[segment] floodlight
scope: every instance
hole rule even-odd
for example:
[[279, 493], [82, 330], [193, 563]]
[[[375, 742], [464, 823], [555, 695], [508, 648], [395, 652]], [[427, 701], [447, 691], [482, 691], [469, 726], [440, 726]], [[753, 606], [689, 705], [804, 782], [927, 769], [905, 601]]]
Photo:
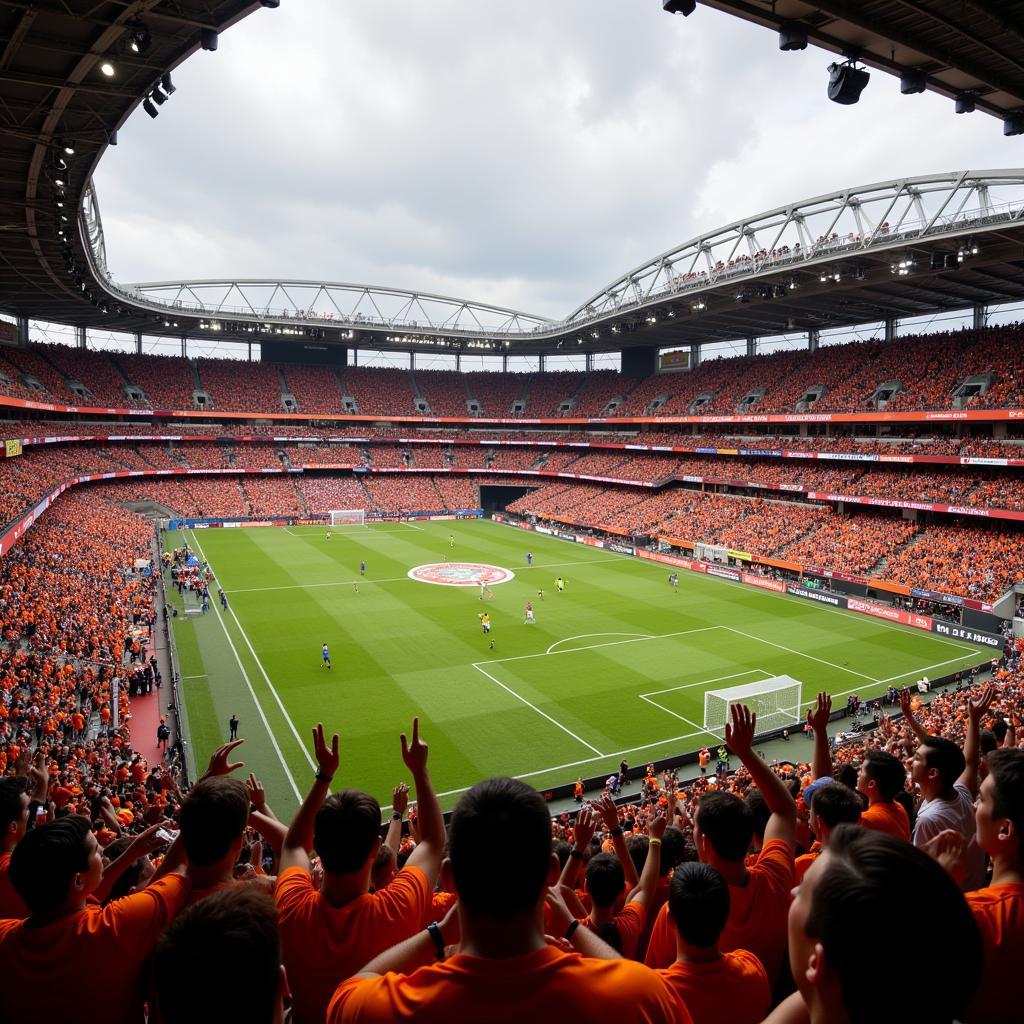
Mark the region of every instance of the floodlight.
[[695, 11], [696, 7], [696, 0], [663, 0], [663, 8], [665, 12], [675, 14], [681, 14], [687, 17]]
[[834, 102], [844, 105], [851, 105], [857, 103], [861, 93], [868, 83], [870, 75], [866, 69], [856, 67], [852, 59], [841, 64], [835, 63], [829, 66], [830, 77], [827, 92], [828, 98]]
[[110, 61], [105, 61], [100, 64], [100, 70], [104, 77], [113, 78], [116, 72], [114, 65]]
[[128, 49], [137, 54], [145, 54], [150, 48], [152, 41], [151, 35], [146, 25], [136, 18], [128, 24]]
[[779, 27], [779, 49], [783, 51], [794, 51], [807, 49], [808, 41], [807, 25], [799, 22], [788, 22]]
[[203, 28], [200, 35], [201, 48], [212, 52], [217, 50], [218, 46], [218, 32], [213, 29]]
[[259, 0], [262, 7], [266, 8], [275, 9], [279, 8], [280, 0]]
[[1024, 134], [1024, 111], [1016, 111], [1005, 116], [1003, 122], [1003, 132], [1004, 136], [1012, 136]]
[[955, 101], [955, 111], [957, 114], [970, 113], [975, 111], [975, 95], [969, 92], [965, 92], [957, 95]]
[[165, 72], [161, 78], [161, 85], [165, 93], [169, 96], [176, 92], [176, 88], [173, 84], [170, 72]]
[[67, 155], [75, 155], [75, 148], [73, 143], [69, 140], [61, 140], [60, 148], [63, 153]]
[[162, 92], [158, 86], [153, 88], [150, 95], [157, 105], [162, 106], [167, 100], [167, 96]]
[[143, 102], [142, 106], [145, 111], [150, 117], [155, 119], [158, 115], [158, 111], [150, 99], [147, 97]]
[[918, 69], [905, 69], [900, 76], [900, 92], [905, 95], [924, 93], [927, 85], [927, 75], [922, 71]]

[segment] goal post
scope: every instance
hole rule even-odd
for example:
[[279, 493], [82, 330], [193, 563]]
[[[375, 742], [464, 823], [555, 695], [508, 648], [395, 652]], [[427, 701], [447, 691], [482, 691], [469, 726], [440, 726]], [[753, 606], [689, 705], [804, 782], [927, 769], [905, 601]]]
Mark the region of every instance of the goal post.
[[760, 734], [800, 724], [802, 711], [802, 683], [786, 674], [750, 683], [705, 692], [704, 713], [704, 729], [716, 735], [723, 735], [726, 723], [729, 719], [729, 707], [734, 704], [746, 704], [757, 716], [756, 733]]
[[349, 526], [366, 526], [366, 518], [365, 509], [351, 509], [347, 510], [330, 510], [330, 527]]

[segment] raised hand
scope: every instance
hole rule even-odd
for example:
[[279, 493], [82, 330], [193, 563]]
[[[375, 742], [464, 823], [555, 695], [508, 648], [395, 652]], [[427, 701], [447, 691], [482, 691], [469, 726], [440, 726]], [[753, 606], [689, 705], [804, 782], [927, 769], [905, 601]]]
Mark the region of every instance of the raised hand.
[[317, 761], [320, 774], [333, 778], [337, 770], [340, 761], [339, 750], [339, 734], [333, 734], [330, 747], [326, 743], [323, 723], [318, 723], [313, 732], [314, 755]]
[[600, 816], [607, 831], [619, 826], [618, 808], [610, 797], [604, 797], [594, 802], [593, 806]]
[[964, 876], [966, 864], [967, 844], [962, 834], [954, 829], [946, 829], [934, 837], [923, 846], [924, 851], [935, 860], [958, 882], [962, 882]]
[[597, 817], [594, 811], [587, 806], [579, 810], [576, 821], [574, 831], [575, 845], [580, 848], [585, 848], [592, 840], [596, 831]]
[[27, 768], [25, 773], [29, 781], [29, 796], [41, 802], [45, 799], [49, 784], [49, 769], [46, 756], [40, 749], [32, 759], [32, 763]]
[[263, 785], [257, 777], [251, 772], [246, 782], [246, 787], [250, 804], [254, 806], [257, 812], [261, 813], [265, 813], [266, 801], [266, 797]]
[[912, 697], [909, 689], [905, 687], [899, 691], [898, 701], [900, 709], [905, 718], [909, 719], [912, 715], [911, 701]]
[[232, 751], [238, 746], [245, 742], [244, 739], [238, 739], [222, 746], [215, 750], [211, 756], [206, 774], [207, 777], [226, 775], [239, 768], [244, 767], [244, 762], [229, 763], [228, 758]]
[[726, 723], [725, 738], [727, 746], [742, 760], [751, 755], [756, 726], [756, 714], [750, 711], [748, 706], [741, 704], [732, 704], [730, 708], [730, 722]]
[[662, 813], [658, 813], [648, 824], [648, 833], [650, 838], [655, 839], [662, 839], [668, 825], [668, 819], [666, 815]]
[[393, 790], [392, 807], [394, 812], [399, 813], [404, 815], [409, 803], [409, 785], [403, 782], [397, 785]]
[[830, 694], [818, 693], [815, 707], [808, 710], [807, 717], [808, 723], [815, 732], [826, 729], [831, 716], [832, 702]]
[[564, 935], [569, 925], [574, 919], [558, 886], [548, 887], [545, 896], [545, 902], [550, 912], [550, 923], [556, 935]]
[[413, 720], [411, 743], [407, 738], [406, 734], [401, 734], [401, 746], [403, 762], [413, 775], [421, 774], [426, 770], [428, 754], [428, 745], [419, 739], [419, 720], [416, 716]]
[[987, 683], [981, 688], [979, 692], [973, 693], [968, 702], [968, 709], [970, 717], [978, 721], [982, 717], [994, 700], [996, 691], [994, 683]]

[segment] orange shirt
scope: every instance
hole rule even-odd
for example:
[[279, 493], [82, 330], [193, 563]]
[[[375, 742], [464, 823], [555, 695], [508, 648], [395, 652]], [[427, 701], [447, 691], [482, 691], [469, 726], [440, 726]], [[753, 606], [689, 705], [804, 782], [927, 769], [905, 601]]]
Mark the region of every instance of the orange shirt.
[[28, 917], [30, 913], [28, 908], [12, 884], [9, 873], [9, 866], [12, 854], [8, 852], [0, 853], [0, 919], [8, 918], [21, 919]]
[[823, 848], [816, 840], [810, 851], [796, 858], [795, 863], [795, 880], [797, 884], [801, 883], [804, 876], [816, 859], [821, 855]]
[[322, 1024], [328, 1005], [338, 984], [357, 972], [378, 954], [419, 931], [426, 916], [431, 913], [431, 888], [425, 875], [417, 867], [406, 867], [384, 888], [373, 894], [364, 894], [342, 907], [333, 907], [314, 887], [310, 875], [303, 868], [289, 868], [278, 877], [275, 893], [284, 962], [293, 996], [293, 1019], [296, 1024]]
[[[635, 901], [624, 906], [621, 912], [615, 915], [612, 919], [620, 938], [620, 945], [619, 949], [623, 957], [627, 959], [637, 959], [637, 951], [638, 943], [646, 921], [646, 914], [642, 905]], [[599, 934], [589, 917], [580, 922], [590, 928], [594, 933]]]
[[668, 968], [657, 972], [687, 1009], [695, 1024], [720, 1024], [723, 1020], [733, 1024], [759, 1024], [767, 1014], [771, 1003], [771, 987], [764, 968], [756, 956], [744, 949], [724, 954], [719, 960], [707, 963], [675, 962]]
[[[773, 985], [781, 967], [787, 944], [787, 921], [795, 870], [792, 850], [785, 842], [775, 839], [765, 844], [755, 865], [748, 870], [748, 880], [745, 886], [729, 885], [731, 903], [729, 917], [718, 944], [724, 953], [740, 949], [749, 950], [761, 961]], [[652, 934], [645, 961], [651, 967], [666, 968], [676, 959], [676, 934], [667, 903], [659, 913]]]
[[864, 827], [885, 833], [907, 842], [911, 842], [911, 835], [909, 819], [906, 811], [902, 805], [896, 802], [878, 802], [872, 805], [861, 814], [859, 824]]
[[140, 1024], [143, 1019], [143, 965], [164, 928], [185, 903], [189, 887], [184, 877], [174, 874], [163, 877], [143, 891], [112, 902], [106, 907], [92, 906], [45, 926], [33, 927], [26, 921], [0, 920], [0, 961], [4, 966], [4, 983], [0, 988], [0, 1019], [16, 1024], [23, 1022], [77, 1020], [84, 1017], [111, 1024]]
[[486, 1021], [490, 1024], [565, 1024], [572, 1021], [613, 1021], [617, 1024], [690, 1024], [690, 1016], [657, 975], [641, 965], [630, 961], [589, 959], [547, 946], [523, 956], [506, 959], [491, 959], [457, 954], [440, 963], [424, 967], [409, 975], [389, 974], [373, 979], [353, 978], [340, 984], [328, 1009], [327, 1024], [382, 1024], [409, 1020], [421, 1024], [452, 1024], [456, 1022]]
[[1020, 1020], [1020, 1005], [1012, 990], [1024, 960], [1024, 883], [1006, 883], [976, 890], [965, 894], [981, 934], [984, 956], [984, 969], [981, 984], [966, 1015], [969, 1024], [1000, 1024]]

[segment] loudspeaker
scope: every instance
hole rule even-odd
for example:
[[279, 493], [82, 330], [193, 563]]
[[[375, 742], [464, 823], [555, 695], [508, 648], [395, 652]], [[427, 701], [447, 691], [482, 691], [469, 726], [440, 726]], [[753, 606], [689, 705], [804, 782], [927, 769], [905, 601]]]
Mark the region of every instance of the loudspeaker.
[[828, 87], [828, 98], [834, 102], [844, 105], [851, 105], [857, 103], [861, 93], [868, 83], [871, 74], [865, 69], [856, 67], [851, 63], [829, 65], [830, 77]]

